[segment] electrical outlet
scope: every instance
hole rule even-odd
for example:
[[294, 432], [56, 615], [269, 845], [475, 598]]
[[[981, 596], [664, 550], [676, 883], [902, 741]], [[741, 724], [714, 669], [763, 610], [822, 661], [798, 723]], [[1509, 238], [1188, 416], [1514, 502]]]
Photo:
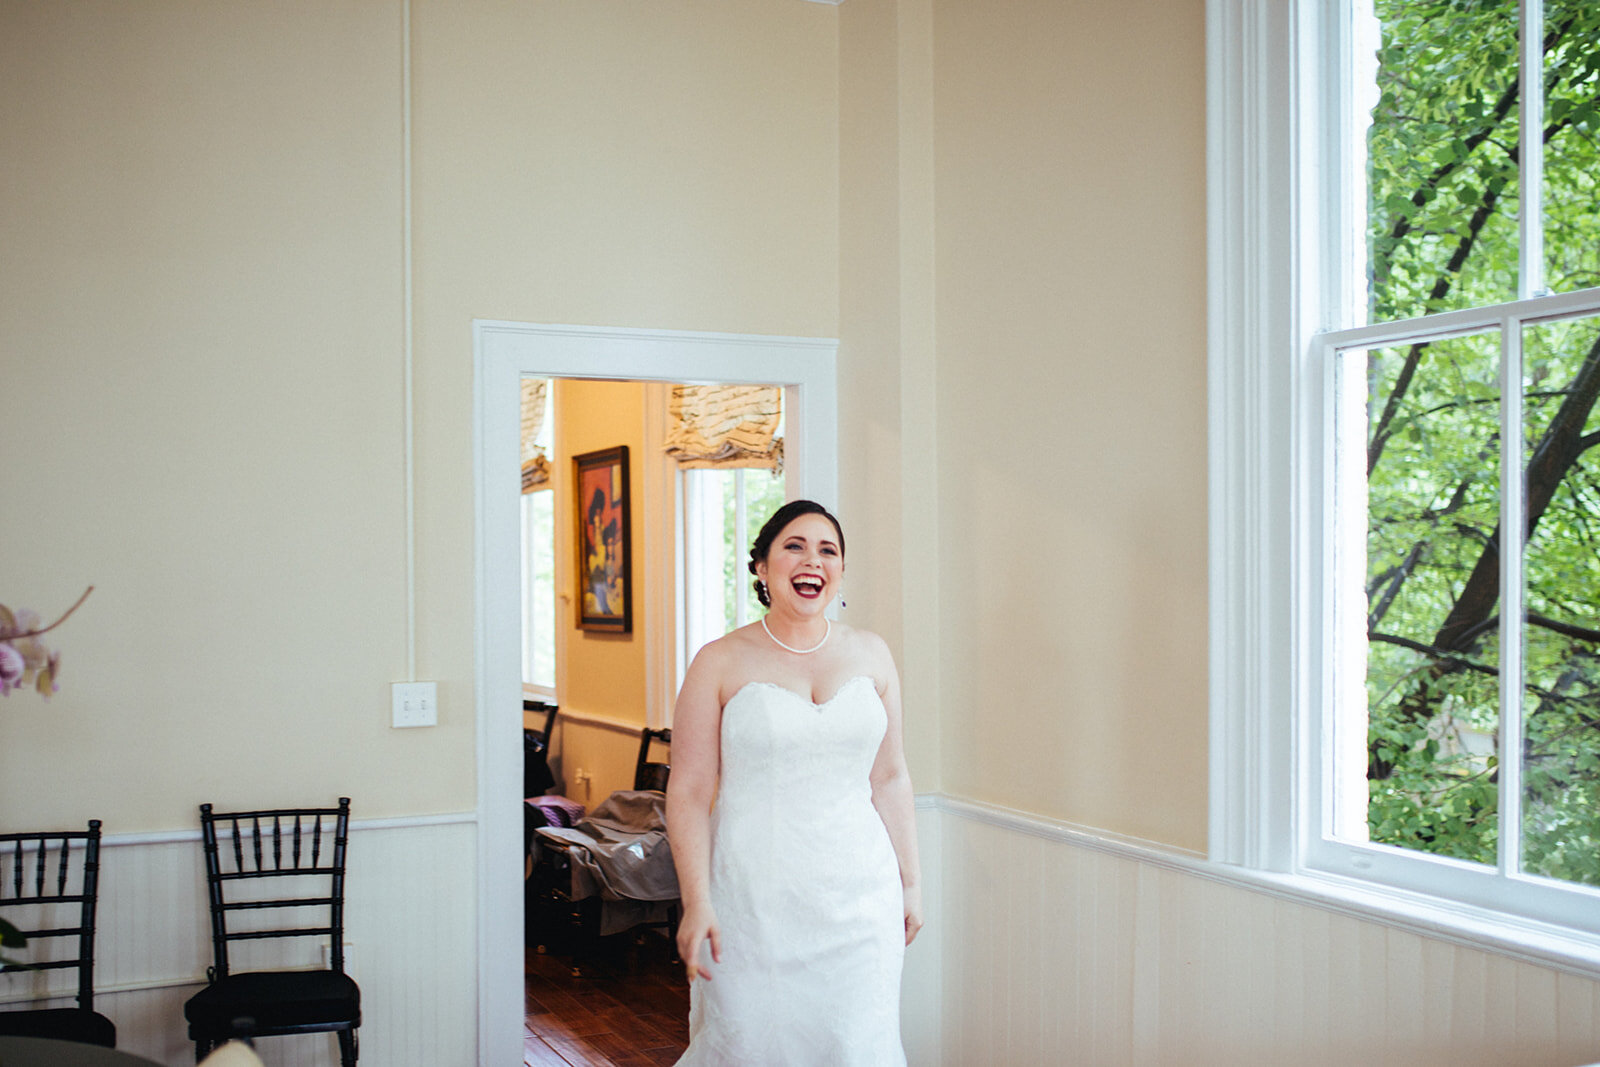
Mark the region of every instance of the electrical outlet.
[[437, 724], [437, 682], [392, 683], [392, 727], [399, 728], [433, 726]]

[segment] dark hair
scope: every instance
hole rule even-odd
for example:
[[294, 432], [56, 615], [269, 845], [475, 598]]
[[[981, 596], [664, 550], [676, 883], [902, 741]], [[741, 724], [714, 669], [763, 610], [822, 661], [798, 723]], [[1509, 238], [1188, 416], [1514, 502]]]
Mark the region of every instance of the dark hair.
[[[845, 540], [839, 520], [822, 505], [814, 501], [801, 499], [788, 502], [774, 512], [760, 530], [750, 550], [748, 568], [751, 574], [756, 574], [756, 564], [765, 561], [776, 538], [792, 521], [805, 514], [819, 514], [831, 522], [837, 532], [841, 559], [845, 551]], [[770, 608], [771, 600], [765, 584], [758, 578], [754, 584], [758, 599], [762, 606]]]

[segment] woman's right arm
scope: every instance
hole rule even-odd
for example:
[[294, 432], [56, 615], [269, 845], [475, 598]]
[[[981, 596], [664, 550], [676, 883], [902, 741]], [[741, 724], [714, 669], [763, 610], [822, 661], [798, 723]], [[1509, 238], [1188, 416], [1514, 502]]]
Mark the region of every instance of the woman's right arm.
[[686, 675], [675, 706], [672, 728], [672, 767], [667, 789], [667, 828], [683, 906], [676, 944], [691, 982], [697, 977], [712, 978], [701, 958], [702, 944], [708, 942], [712, 962], [720, 962], [720, 933], [710, 898], [710, 814], [716, 791], [720, 765], [720, 728], [721, 708], [715, 650], [710, 645], [698, 654]]

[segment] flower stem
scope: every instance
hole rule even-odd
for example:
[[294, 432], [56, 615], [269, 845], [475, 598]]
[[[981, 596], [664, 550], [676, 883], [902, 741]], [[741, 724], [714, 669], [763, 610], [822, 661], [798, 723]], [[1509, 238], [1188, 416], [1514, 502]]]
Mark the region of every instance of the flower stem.
[[23, 638], [35, 637], [46, 633], [58, 627], [80, 607], [94, 589], [91, 584], [80, 597], [63, 615], [50, 625], [42, 628], [6, 637], [8, 641]]

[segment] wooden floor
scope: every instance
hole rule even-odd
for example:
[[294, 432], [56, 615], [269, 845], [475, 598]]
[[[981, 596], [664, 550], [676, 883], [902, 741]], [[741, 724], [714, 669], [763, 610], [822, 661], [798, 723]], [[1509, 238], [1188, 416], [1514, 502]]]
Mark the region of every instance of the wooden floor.
[[654, 1067], [674, 1064], [688, 1045], [688, 988], [681, 964], [671, 964], [666, 939], [651, 935], [640, 945], [633, 945], [592, 960], [574, 977], [569, 958], [527, 949], [525, 960], [526, 1019], [524, 1067]]

